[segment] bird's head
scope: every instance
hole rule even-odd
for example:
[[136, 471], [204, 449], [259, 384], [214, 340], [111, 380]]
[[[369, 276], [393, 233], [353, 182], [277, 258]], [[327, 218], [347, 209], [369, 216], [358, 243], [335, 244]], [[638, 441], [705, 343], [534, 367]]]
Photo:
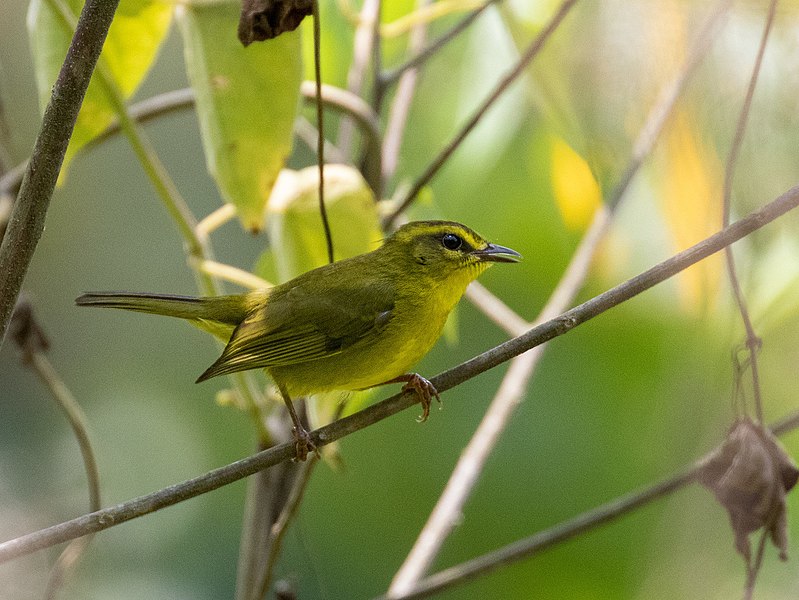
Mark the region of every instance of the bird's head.
[[408, 223], [397, 230], [387, 241], [386, 246], [396, 248], [396, 253], [401, 251], [416, 273], [424, 272], [430, 278], [441, 280], [456, 279], [473, 280], [494, 262], [518, 262], [521, 258], [520, 254], [509, 248], [490, 243], [470, 228], [457, 222], [445, 221], [417, 221]]

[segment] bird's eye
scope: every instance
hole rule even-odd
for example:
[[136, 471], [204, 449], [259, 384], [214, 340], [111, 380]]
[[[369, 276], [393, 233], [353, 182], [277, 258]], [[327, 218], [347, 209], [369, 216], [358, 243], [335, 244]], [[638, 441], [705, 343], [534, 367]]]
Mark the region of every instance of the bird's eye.
[[463, 240], [458, 236], [454, 234], [449, 233], [442, 236], [442, 243], [444, 247], [450, 250], [456, 250], [460, 248], [463, 244]]

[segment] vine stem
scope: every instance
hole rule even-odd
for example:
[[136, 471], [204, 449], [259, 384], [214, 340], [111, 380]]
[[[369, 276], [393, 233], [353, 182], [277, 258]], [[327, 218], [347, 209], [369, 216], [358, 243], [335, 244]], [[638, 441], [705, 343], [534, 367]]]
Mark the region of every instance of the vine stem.
[[[795, 186], [761, 208], [724, 229], [617, 286], [524, 333], [430, 379], [438, 391], [443, 392], [556, 337], [667, 280], [688, 267], [734, 243], [799, 206], [799, 186]], [[277, 445], [194, 478], [120, 504], [85, 515], [8, 541], [0, 544], [0, 563], [66, 541], [108, 528], [222, 487], [294, 457], [295, 449], [293, 442]], [[418, 403], [417, 394], [411, 392], [397, 394], [350, 416], [342, 418], [312, 432], [311, 441], [317, 447], [321, 447], [389, 417]]]
[[[722, 223], [725, 227], [730, 221], [732, 187], [737, 164], [760, 71], [765, 50], [775, 16], [778, 0], [772, 0], [769, 9], [743, 105], [740, 112], [735, 134], [726, 165], [722, 209]], [[728, 247], [725, 251], [727, 269], [734, 297], [745, 328], [746, 336], [746, 345], [749, 351], [750, 362], [749, 366], [753, 381], [753, 392], [756, 420], [763, 424], [763, 412], [757, 353], [758, 354], [761, 342], [755, 331], [737, 273], [732, 249]]]
[[87, 0], [83, 7], [64, 61], [55, 83], [31, 157], [0, 248], [0, 344], [2, 344], [26, 273], [44, 228], [46, 215], [68, 144], [82, 103], [117, 7], [119, 0]]

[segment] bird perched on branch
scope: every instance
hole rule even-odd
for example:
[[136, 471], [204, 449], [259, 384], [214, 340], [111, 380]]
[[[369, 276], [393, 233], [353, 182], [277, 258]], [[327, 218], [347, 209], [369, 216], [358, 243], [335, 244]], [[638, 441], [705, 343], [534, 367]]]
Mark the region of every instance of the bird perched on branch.
[[220, 357], [196, 380], [200, 382], [221, 375], [264, 367], [276, 384], [292, 417], [297, 459], [304, 460], [312, 444], [293, 407], [292, 397], [336, 390], [360, 390], [388, 383], [405, 383], [402, 389], [416, 391], [423, 407], [421, 422], [427, 418], [432, 398], [440, 399], [437, 390], [427, 379], [407, 371], [429, 351], [439, 337], [448, 315], [472, 281], [494, 262], [516, 262], [522, 257], [512, 249], [490, 243], [465, 225], [448, 221], [417, 221], [402, 226], [376, 250], [314, 269], [282, 284], [237, 295], [194, 297], [143, 293], [91, 292], [76, 298], [77, 305], [125, 309], [186, 319], [228, 341]]

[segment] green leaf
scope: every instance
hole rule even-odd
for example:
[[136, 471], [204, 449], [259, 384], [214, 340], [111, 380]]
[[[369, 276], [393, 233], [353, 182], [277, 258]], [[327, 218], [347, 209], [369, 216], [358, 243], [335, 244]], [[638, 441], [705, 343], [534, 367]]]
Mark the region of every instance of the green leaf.
[[[154, 0], [122, 0], [110, 29], [101, 57], [114, 81], [126, 99], [133, 94], [148, 72], [168, 31], [172, 16], [172, 5]], [[83, 5], [82, 0], [65, 0], [64, 4], [75, 17], [70, 24], [55, 9], [53, 0], [32, 0], [28, 12], [28, 28], [41, 109], [45, 108], [50, 98], [51, 90], [65, 57], [73, 32], [73, 25]], [[64, 160], [63, 173], [76, 152], [106, 128], [117, 116], [111, 103], [97, 82], [95, 74], [88, 89]]]
[[[281, 173], [268, 204], [268, 226], [278, 280], [285, 281], [328, 262], [326, 241], [319, 211], [318, 190], [318, 166], [312, 166], [299, 171], [285, 170]], [[339, 260], [372, 250], [378, 246], [383, 237], [379, 225], [377, 206], [372, 192], [359, 172], [351, 166], [330, 164], [325, 166], [325, 201], [334, 247], [335, 259]]]
[[196, 104], [208, 168], [226, 201], [235, 205], [244, 227], [256, 233], [262, 228], [265, 207], [273, 186], [291, 151], [294, 121], [298, 111], [302, 73], [300, 40], [299, 31], [285, 33], [272, 40], [252, 44], [245, 49], [238, 40], [236, 34], [240, 8], [238, 4], [184, 5], [177, 13], [183, 36], [187, 70], [196, 98]]

